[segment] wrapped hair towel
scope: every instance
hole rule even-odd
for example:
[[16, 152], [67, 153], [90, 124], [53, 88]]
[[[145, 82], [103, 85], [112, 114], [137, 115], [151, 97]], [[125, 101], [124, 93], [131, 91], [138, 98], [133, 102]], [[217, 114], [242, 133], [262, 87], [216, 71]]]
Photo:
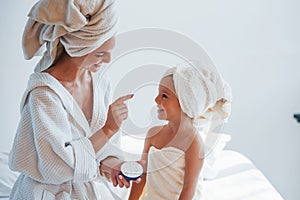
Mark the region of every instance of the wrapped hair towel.
[[30, 59], [43, 51], [43, 45], [46, 45], [46, 49], [41, 59], [35, 68], [35, 72], [40, 72], [50, 67], [60, 55], [63, 47], [70, 56], [79, 57], [85, 55], [93, 51], [102, 45], [105, 41], [114, 36], [117, 22], [117, 17], [114, 6], [114, 0], [39, 0], [32, 8], [28, 15], [29, 18], [24, 30], [22, 43], [23, 51], [25, 59]]
[[[224, 104], [230, 104], [231, 100], [231, 91], [229, 86], [223, 79], [218, 71], [215, 67], [205, 65], [195, 61], [189, 61], [168, 70], [167, 71], [164, 76], [173, 75], [173, 80], [175, 89], [182, 111], [188, 115], [191, 118], [196, 120], [201, 116], [208, 116], [211, 110], [215, 108], [216, 112], [221, 113], [226, 113], [223, 118], [226, 119], [230, 111], [230, 107]], [[218, 101], [224, 101], [220, 106], [216, 108], [216, 106], [219, 106]]]

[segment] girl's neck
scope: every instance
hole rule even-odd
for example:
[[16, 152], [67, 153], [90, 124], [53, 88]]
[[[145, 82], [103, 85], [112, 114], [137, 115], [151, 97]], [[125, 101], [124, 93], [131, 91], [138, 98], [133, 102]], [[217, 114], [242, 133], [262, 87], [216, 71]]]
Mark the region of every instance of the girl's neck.
[[182, 114], [180, 119], [175, 121], [170, 121], [169, 120], [168, 125], [171, 129], [173, 133], [178, 133], [176, 132], [181, 131], [187, 129], [193, 128], [193, 120], [186, 115], [187, 114]]

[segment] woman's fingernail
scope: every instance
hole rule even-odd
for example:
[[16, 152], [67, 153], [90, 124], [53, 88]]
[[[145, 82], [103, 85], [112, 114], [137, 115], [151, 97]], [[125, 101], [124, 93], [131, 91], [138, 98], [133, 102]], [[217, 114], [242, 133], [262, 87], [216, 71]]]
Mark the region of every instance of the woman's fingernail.
[[118, 176], [121, 181], [122, 179], [124, 178], [120, 175]]

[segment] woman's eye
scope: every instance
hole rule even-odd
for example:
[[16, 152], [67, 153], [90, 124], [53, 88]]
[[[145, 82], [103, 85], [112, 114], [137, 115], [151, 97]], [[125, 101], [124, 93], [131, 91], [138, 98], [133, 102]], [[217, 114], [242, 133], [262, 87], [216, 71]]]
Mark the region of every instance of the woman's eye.
[[99, 58], [104, 56], [105, 54], [105, 52], [103, 52], [95, 54], [95, 56]]

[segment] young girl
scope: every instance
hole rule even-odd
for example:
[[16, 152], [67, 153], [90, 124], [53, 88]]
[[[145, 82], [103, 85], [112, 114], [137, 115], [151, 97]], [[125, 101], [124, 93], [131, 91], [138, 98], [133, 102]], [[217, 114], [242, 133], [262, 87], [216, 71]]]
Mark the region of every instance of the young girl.
[[184, 63], [186, 64], [167, 70], [160, 82], [158, 95], [155, 99], [158, 109], [158, 119], [165, 120], [169, 123], [164, 125], [151, 128], [148, 132], [145, 140], [142, 160], [146, 160], [145, 169], [145, 173], [140, 184], [133, 184], [129, 198], [131, 200], [140, 198], [145, 199], [205, 199], [202, 188], [200, 172], [204, 162], [204, 149], [198, 129], [199, 121], [210, 115], [211, 119], [221, 118], [225, 119], [227, 115], [222, 109], [224, 104], [229, 102], [226, 98], [225, 83], [219, 73], [214, 69], [205, 68], [201, 66], [195, 66], [191, 63]]

